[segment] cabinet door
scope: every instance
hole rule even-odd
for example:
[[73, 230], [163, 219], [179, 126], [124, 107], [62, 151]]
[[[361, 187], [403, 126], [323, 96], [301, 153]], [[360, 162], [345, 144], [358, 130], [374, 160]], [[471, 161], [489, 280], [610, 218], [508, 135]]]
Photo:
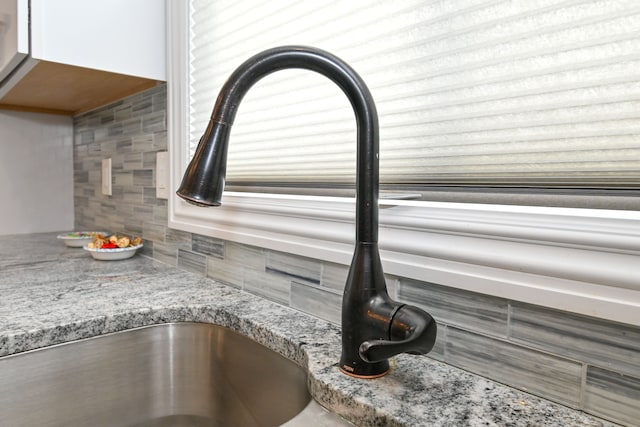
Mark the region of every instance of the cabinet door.
[[165, 80], [165, 0], [31, 0], [31, 55], [34, 59], [157, 80]]
[[0, 82], [17, 67], [17, 65], [29, 54], [28, 0], [0, 0]]

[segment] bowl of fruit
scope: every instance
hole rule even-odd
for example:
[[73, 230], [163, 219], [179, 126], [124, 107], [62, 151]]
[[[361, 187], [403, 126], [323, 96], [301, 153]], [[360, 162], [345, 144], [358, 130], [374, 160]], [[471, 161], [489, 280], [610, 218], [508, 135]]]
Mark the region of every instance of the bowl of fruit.
[[96, 235], [107, 235], [108, 233], [100, 231], [74, 231], [72, 232], [65, 233], [57, 235], [57, 238], [63, 241], [66, 246], [71, 247], [77, 247], [79, 248], [84, 246], [91, 242]]
[[94, 259], [110, 261], [127, 259], [132, 257], [136, 254], [137, 250], [143, 247], [142, 239], [139, 237], [133, 237], [115, 234], [107, 237], [105, 234], [99, 234], [93, 237], [91, 242], [82, 247], [89, 252]]

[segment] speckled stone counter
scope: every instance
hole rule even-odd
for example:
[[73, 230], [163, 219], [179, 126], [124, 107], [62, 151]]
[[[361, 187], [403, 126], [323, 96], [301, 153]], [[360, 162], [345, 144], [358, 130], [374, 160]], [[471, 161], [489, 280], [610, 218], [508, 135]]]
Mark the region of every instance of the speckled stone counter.
[[392, 371], [385, 377], [375, 380], [361, 380], [348, 377], [338, 372], [337, 363], [340, 353], [340, 331], [336, 326], [272, 302], [138, 255], [128, 260], [114, 262], [94, 261], [85, 250], [66, 247], [55, 238], [56, 233], [0, 237], [0, 356], [12, 354], [55, 344], [151, 324], [187, 321], [215, 323], [240, 332], [306, 367], [310, 374], [310, 390], [315, 399], [324, 406], [361, 426], [606, 426], [612, 424], [501, 385], [422, 356], [400, 355], [392, 360]]

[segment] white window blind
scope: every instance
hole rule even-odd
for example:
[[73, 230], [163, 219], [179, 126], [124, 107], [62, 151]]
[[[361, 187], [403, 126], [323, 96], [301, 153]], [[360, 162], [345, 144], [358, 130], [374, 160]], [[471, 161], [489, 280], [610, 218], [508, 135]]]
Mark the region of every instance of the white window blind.
[[[363, 78], [371, 90], [378, 109], [380, 126], [380, 174], [382, 183], [464, 184], [611, 187], [638, 187], [640, 175], [640, 1], [574, 1], [546, 0], [497, 1], [481, 0], [439, 1], [293, 1], [191, 0], [190, 87], [190, 140], [192, 153], [208, 121], [218, 91], [231, 72], [247, 58], [265, 49], [286, 44], [310, 45], [329, 51], [349, 63]], [[234, 183], [349, 183], [355, 181], [355, 119], [347, 99], [329, 79], [308, 71], [288, 70], [269, 75], [252, 88], [242, 102], [232, 132], [228, 155], [227, 182]]]

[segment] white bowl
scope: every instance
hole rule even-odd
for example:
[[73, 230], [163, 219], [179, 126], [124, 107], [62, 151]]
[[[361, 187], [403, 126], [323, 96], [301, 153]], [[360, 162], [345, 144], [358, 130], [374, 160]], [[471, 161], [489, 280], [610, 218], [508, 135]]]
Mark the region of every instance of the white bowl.
[[102, 249], [90, 248], [87, 246], [82, 247], [86, 250], [89, 251], [92, 257], [97, 260], [104, 260], [108, 261], [121, 260], [133, 257], [138, 249], [143, 247], [143, 244], [140, 244], [136, 246], [131, 246], [124, 248]]
[[107, 236], [109, 233], [97, 231], [81, 231], [75, 232], [64, 233], [57, 236], [57, 238], [63, 240], [66, 246], [71, 247], [82, 247], [86, 245], [91, 242], [96, 235], [101, 234]]

